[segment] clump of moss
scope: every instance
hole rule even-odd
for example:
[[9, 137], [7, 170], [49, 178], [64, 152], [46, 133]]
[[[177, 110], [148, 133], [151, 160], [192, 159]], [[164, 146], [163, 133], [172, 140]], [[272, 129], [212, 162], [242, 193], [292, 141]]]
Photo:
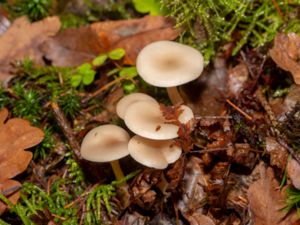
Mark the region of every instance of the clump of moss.
[[[204, 53], [206, 64], [216, 54], [216, 50], [224, 43], [233, 42], [235, 45], [232, 51], [232, 55], [236, 55], [243, 46], [248, 44], [252, 47], [256, 47], [261, 46], [273, 40], [274, 37], [281, 27], [291, 27], [290, 23], [295, 24], [294, 20], [297, 16], [297, 6], [300, 2], [299, 0], [290, 1], [280, 0], [275, 1], [263, 0], [255, 0], [251, 1], [245, 0], [195, 0], [176, 1], [170, 0], [162, 0], [163, 5], [169, 10], [169, 15], [175, 18], [178, 27], [182, 27], [184, 30], [181, 36], [180, 40], [185, 43], [200, 49]], [[294, 25], [291, 28], [296, 29]]]

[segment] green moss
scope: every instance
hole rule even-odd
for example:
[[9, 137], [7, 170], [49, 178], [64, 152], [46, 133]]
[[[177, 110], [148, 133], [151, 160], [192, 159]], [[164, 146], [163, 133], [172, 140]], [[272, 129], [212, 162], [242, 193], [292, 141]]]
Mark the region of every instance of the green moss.
[[296, 17], [297, 5], [299, 5], [299, 0], [295, 1], [277, 0], [279, 11], [272, 1], [266, 0], [216, 0], [188, 0], [182, 1], [162, 0], [164, 6], [169, 9], [169, 15], [175, 18], [177, 27], [182, 27], [184, 30], [180, 37], [180, 41], [195, 47], [203, 52], [206, 64], [207, 64], [215, 55], [220, 46], [232, 41], [235, 45], [231, 55], [236, 55], [243, 46], [248, 45], [255, 47], [261, 46], [271, 41], [282, 26], [290, 27], [289, 23], [297, 24], [293, 21]]

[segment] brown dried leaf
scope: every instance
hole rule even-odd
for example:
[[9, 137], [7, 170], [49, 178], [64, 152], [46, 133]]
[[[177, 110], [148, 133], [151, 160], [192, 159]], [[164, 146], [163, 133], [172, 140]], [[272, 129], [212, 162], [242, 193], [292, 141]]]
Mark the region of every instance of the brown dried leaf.
[[288, 176], [290, 179], [292, 183], [295, 188], [300, 189], [300, 178], [299, 180], [300, 174], [300, 166], [298, 162], [296, 160], [292, 159], [288, 161], [287, 168], [287, 172]]
[[178, 208], [184, 217], [186, 218], [194, 214], [195, 212], [202, 213], [204, 204], [206, 200], [207, 196], [205, 189], [207, 186], [207, 176], [204, 171], [203, 162], [199, 159], [195, 157], [191, 157], [187, 163], [183, 180], [180, 185], [178, 189], [181, 190], [181, 195], [177, 205]]
[[228, 85], [229, 96], [236, 97], [238, 97], [239, 93], [243, 90], [243, 87], [248, 78], [249, 73], [248, 70], [247, 66], [243, 63], [241, 63], [236, 66], [228, 70], [228, 81], [227, 85]]
[[135, 64], [136, 57], [138, 53], [143, 47], [152, 42], [160, 40], [173, 40], [178, 36], [178, 32], [173, 27], [172, 21], [161, 16], [147, 16], [140, 19], [113, 21], [98, 22], [93, 24], [88, 27], [84, 27], [77, 29], [68, 29], [46, 42], [43, 48], [47, 58], [52, 61], [53, 65], [60, 66], [76, 66], [89, 61], [97, 55], [116, 48], [124, 48], [126, 52], [124, 59], [124, 64]]
[[279, 183], [274, 176], [274, 172], [271, 167], [267, 168], [264, 163], [260, 163], [258, 166], [260, 178], [249, 186], [248, 193], [249, 206], [253, 216], [253, 220], [255, 225], [287, 225], [291, 224], [290, 216], [281, 210], [285, 205], [285, 198], [283, 192], [279, 190]]
[[270, 155], [271, 156], [270, 163], [272, 166], [276, 166], [283, 171], [284, 170], [285, 170], [288, 157], [288, 153], [285, 148], [278, 143], [275, 138], [271, 137], [267, 137], [266, 140], [266, 150]]
[[[21, 188], [21, 184], [19, 182], [12, 180], [6, 180], [2, 182], [0, 182], [0, 194], [4, 195], [6, 197], [14, 204], [16, 204], [20, 196], [20, 194], [18, 190]], [[7, 206], [3, 203], [0, 200], [0, 215], [6, 210]]]
[[[41, 142], [44, 137], [43, 131], [38, 128], [30, 126], [29, 122], [25, 120], [17, 118], [11, 119], [4, 123], [8, 114], [7, 108], [0, 111], [0, 191], [6, 190], [14, 186], [19, 185], [19, 183], [10, 179], [26, 170], [27, 167], [32, 158], [32, 153], [23, 150], [34, 146]], [[13, 203], [17, 201], [19, 194], [14, 192], [11, 197], [13, 201]], [[4, 205], [0, 203], [0, 215], [5, 209]]]
[[37, 22], [31, 24], [26, 17], [21, 17], [16, 19], [10, 27], [0, 38], [0, 50], [1, 48], [0, 57], [0, 80], [5, 80], [11, 78], [12, 75], [10, 73], [12, 67], [10, 63], [16, 60], [21, 60], [25, 57], [28, 57], [32, 59], [38, 64], [43, 64], [42, 58], [43, 56], [39, 48], [40, 44], [47, 40], [51, 36], [55, 35], [59, 31], [60, 27], [60, 22], [58, 17], [49, 17], [41, 21]]
[[299, 61], [300, 57], [300, 36], [294, 33], [282, 34], [284, 33], [278, 33], [276, 37], [275, 36], [274, 44], [273, 48], [269, 51], [271, 58], [275, 61], [278, 66], [284, 70], [291, 72], [292, 75], [296, 84], [300, 84], [300, 65]]

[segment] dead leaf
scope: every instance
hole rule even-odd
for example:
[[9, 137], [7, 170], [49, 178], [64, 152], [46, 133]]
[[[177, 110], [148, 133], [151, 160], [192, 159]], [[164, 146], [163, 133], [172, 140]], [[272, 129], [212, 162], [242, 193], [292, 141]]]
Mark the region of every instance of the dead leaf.
[[295, 188], [300, 189], [300, 181], [299, 176], [300, 178], [300, 166], [298, 162], [296, 160], [292, 159], [288, 161], [287, 168], [287, 172], [288, 176], [291, 180], [292, 183]]
[[274, 171], [269, 166], [267, 169], [264, 163], [260, 163], [258, 166], [260, 177], [257, 181], [253, 182], [249, 187], [248, 192], [248, 197], [250, 209], [252, 213], [253, 219], [255, 225], [287, 225], [291, 224], [290, 216], [281, 210], [285, 205], [285, 200], [284, 193], [279, 190], [279, 182], [275, 179], [274, 175]]
[[205, 189], [207, 187], [208, 181], [207, 175], [205, 174], [202, 160], [195, 157], [191, 157], [188, 161], [186, 167], [184, 176], [182, 181], [178, 189], [183, 191], [182, 192], [177, 205], [178, 208], [184, 217], [187, 218], [191, 216], [195, 213], [203, 213], [203, 207], [205, 203], [207, 196]]
[[160, 40], [173, 40], [178, 36], [178, 32], [173, 27], [172, 21], [161, 16], [147, 16], [140, 19], [113, 21], [98, 22], [86, 27], [84, 27], [77, 29], [67, 29], [50, 40], [44, 43], [42, 48], [45, 54], [47, 59], [51, 60], [53, 65], [60, 66], [77, 66], [92, 59], [96, 56], [100, 54], [116, 48], [124, 48], [126, 52], [126, 55], [124, 59], [124, 64], [135, 64], [136, 57], [138, 53], [143, 47], [152, 42]]
[[248, 78], [249, 74], [247, 66], [243, 63], [241, 63], [236, 66], [228, 70], [228, 84], [227, 82], [228, 87], [229, 95], [233, 97], [238, 97], [239, 93], [243, 90], [243, 87]]
[[0, 37], [0, 50], [1, 48], [0, 57], [0, 80], [4, 80], [8, 79], [12, 77], [11, 70], [12, 68], [11, 63], [12, 61], [25, 59], [23, 58], [28, 57], [35, 61], [38, 64], [43, 64], [42, 57], [43, 57], [42, 53], [39, 49], [39, 45], [49, 38], [49, 36], [53, 36], [59, 31], [60, 27], [60, 22], [58, 17], [49, 17], [41, 21], [37, 22], [31, 24], [26, 17], [21, 17], [16, 19], [6, 32]]
[[[25, 171], [32, 158], [32, 153], [24, 150], [34, 146], [41, 142], [44, 137], [43, 131], [38, 128], [31, 126], [27, 120], [17, 118], [11, 119], [4, 123], [8, 114], [7, 109], [3, 109], [0, 113], [0, 192], [6, 191], [15, 186], [19, 186], [21, 185], [17, 182], [10, 179], [21, 173]], [[14, 204], [18, 199], [19, 193], [18, 192], [14, 193], [8, 193], [9, 198]], [[0, 202], [0, 215], [6, 209], [5, 205]]]
[[280, 145], [276, 140], [275, 138], [271, 137], [267, 137], [266, 140], [266, 150], [270, 155], [271, 156], [270, 163], [272, 166], [276, 166], [282, 170], [282, 171], [285, 170], [288, 157], [288, 153], [285, 148]]
[[289, 34], [278, 33], [275, 38], [273, 48], [269, 51], [271, 58], [275, 61], [278, 66], [284, 70], [291, 72], [292, 75], [296, 84], [300, 84], [300, 65], [299, 61], [300, 57], [300, 36], [299, 36], [295, 33], [287, 33]]
[[[0, 182], [0, 194], [4, 195], [7, 198], [14, 204], [16, 204], [20, 196], [20, 194], [19, 189], [21, 188], [21, 184], [19, 182], [12, 180], [6, 180], [2, 182]], [[2, 201], [0, 201], [0, 215], [5, 211], [7, 207], [6, 204], [2, 203]]]
[[0, 11], [0, 36], [5, 33], [7, 29], [8, 29], [10, 25], [10, 21], [1, 13], [1, 8]]
[[197, 212], [198, 213], [194, 213], [190, 216], [186, 217], [190, 224], [191, 225], [214, 225], [216, 224], [211, 218], [207, 216]]

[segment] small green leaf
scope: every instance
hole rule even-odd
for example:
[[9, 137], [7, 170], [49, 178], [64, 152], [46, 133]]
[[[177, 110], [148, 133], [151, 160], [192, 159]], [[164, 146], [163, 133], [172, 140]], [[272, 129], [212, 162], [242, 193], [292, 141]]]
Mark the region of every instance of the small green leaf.
[[87, 72], [83, 75], [82, 81], [84, 85], [88, 85], [92, 83], [94, 80], [96, 72], [92, 70], [91, 70]]
[[82, 80], [82, 76], [78, 74], [74, 75], [71, 77], [71, 86], [74, 87], [78, 87]]
[[149, 13], [151, 15], [162, 15], [161, 9], [161, 5], [160, 0], [133, 0], [133, 3], [136, 10], [137, 11], [141, 13]]
[[136, 85], [130, 81], [128, 80], [126, 81], [124, 81], [122, 85], [122, 87], [126, 94], [128, 94], [134, 92], [136, 89]]
[[104, 63], [107, 59], [108, 58], [107, 54], [101, 54], [92, 61], [92, 65], [98, 67], [104, 64]]
[[84, 74], [89, 71], [90, 71], [92, 67], [91, 64], [87, 63], [85, 63], [83, 64], [78, 67], [77, 66], [76, 72], [79, 74]]
[[138, 75], [136, 67], [125, 67], [121, 69], [119, 73], [119, 76], [122, 77], [131, 78], [131, 79]]
[[124, 58], [125, 52], [126, 51], [122, 48], [119, 48], [115, 49], [111, 51], [108, 53], [108, 57], [113, 60], [120, 60], [123, 56]]

